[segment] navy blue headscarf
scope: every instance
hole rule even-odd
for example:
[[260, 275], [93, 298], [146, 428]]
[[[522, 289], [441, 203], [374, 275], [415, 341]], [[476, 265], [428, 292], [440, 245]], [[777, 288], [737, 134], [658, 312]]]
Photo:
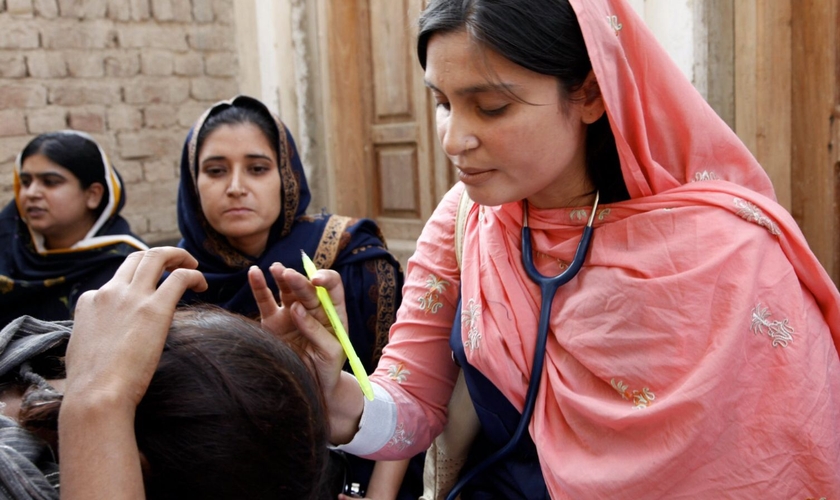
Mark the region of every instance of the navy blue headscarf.
[[[318, 268], [333, 268], [341, 274], [347, 297], [351, 339], [369, 371], [375, 366], [374, 359], [387, 339], [387, 333], [400, 301], [403, 277], [399, 264], [387, 249], [379, 229], [372, 220], [325, 214], [310, 216], [305, 215], [311, 197], [301, 162], [292, 137], [287, 128], [258, 100], [242, 95], [231, 100], [220, 102], [205, 112], [188, 134], [182, 154], [178, 200], [178, 222], [183, 238], [179, 245], [196, 257], [210, 288], [202, 293], [188, 292], [185, 302], [208, 302], [247, 316], [256, 317], [258, 310], [247, 281], [247, 271], [254, 264], [261, 269], [275, 294], [277, 287], [267, 270], [274, 261], [302, 272], [301, 249], [313, 259]], [[276, 127], [277, 141], [269, 141], [276, 144], [281, 183], [281, 213], [271, 229], [265, 250], [258, 256], [246, 255], [231, 246], [225, 237], [212, 228], [202, 212], [197, 185], [198, 136], [207, 120], [220, 111], [231, 106], [249, 108], [267, 117]], [[374, 354], [368, 358], [364, 350], [369, 347]], [[373, 335], [365, 335], [365, 331], [374, 331]]]
[[20, 214], [20, 172], [22, 160], [19, 155], [14, 174], [15, 199], [6, 205], [0, 213], [0, 306], [0, 328], [16, 317], [26, 314], [42, 320], [70, 320], [78, 297], [85, 291], [98, 288], [110, 279], [127, 255], [135, 251], [148, 249], [145, 243], [132, 233], [126, 220], [119, 215], [125, 203], [125, 194], [120, 176], [110, 163], [107, 156], [91, 137], [81, 132], [68, 130], [41, 135], [31, 141], [50, 140], [48, 136], [67, 136], [92, 143], [98, 149], [101, 160], [84, 166], [86, 172], [79, 171], [80, 165], [68, 170], [81, 179], [94, 179], [104, 185], [103, 210], [85, 237], [70, 248], [46, 250], [43, 236], [29, 227]]

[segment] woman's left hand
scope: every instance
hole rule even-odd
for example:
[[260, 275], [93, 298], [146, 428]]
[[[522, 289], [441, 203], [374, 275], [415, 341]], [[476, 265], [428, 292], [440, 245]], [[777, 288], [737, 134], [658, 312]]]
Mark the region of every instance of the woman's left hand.
[[[59, 434], [61, 465], [61, 498], [70, 500], [100, 498], [145, 499], [139, 452], [134, 432], [135, 409], [146, 391], [159, 362], [177, 303], [187, 289], [202, 291], [208, 287], [204, 278], [196, 269], [198, 262], [182, 248], [162, 247], [129, 255], [110, 281], [97, 290], [85, 292], [80, 298], [75, 309], [75, 323], [65, 357], [67, 376], [65, 392], [59, 415]], [[160, 286], [157, 285], [164, 270], [172, 271]]]
[[[126, 409], [133, 410], [142, 398], [156, 369], [176, 306], [186, 289], [201, 291], [208, 287], [203, 275], [195, 269], [199, 263], [182, 248], [162, 247], [129, 255], [110, 281], [97, 290], [88, 291], [80, 297], [75, 312], [75, 323], [66, 354], [67, 381], [65, 399], [78, 396], [89, 400], [98, 396], [109, 402], [126, 404]], [[158, 288], [158, 283], [165, 269], [172, 272]]]

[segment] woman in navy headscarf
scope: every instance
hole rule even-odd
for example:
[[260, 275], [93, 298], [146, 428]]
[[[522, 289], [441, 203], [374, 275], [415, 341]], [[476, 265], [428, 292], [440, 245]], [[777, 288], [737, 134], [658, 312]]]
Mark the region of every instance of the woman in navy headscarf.
[[257, 317], [258, 310], [247, 280], [247, 272], [252, 265], [261, 268], [271, 287], [276, 286], [267, 269], [275, 262], [302, 271], [301, 250], [305, 251], [319, 268], [332, 268], [340, 273], [347, 288], [347, 303], [356, 305], [347, 314], [354, 347], [368, 370], [375, 366], [401, 299], [402, 271], [399, 264], [387, 249], [380, 231], [373, 221], [333, 215], [305, 215], [311, 196], [291, 133], [260, 101], [241, 95], [229, 101], [220, 102], [205, 112], [189, 133], [183, 150], [178, 203], [178, 221], [183, 238], [179, 244], [199, 260], [199, 269], [206, 277], [210, 288], [205, 293], [185, 295], [185, 301], [211, 303], [247, 316]]
[[78, 297], [87, 290], [96, 289], [109, 280], [128, 254], [148, 247], [130, 229], [128, 223], [119, 215], [125, 203], [125, 194], [120, 177], [99, 145], [89, 135], [76, 131], [67, 130], [41, 134], [28, 143], [18, 157], [14, 172], [14, 200], [7, 204], [0, 213], [0, 328], [19, 316], [27, 314], [42, 320], [71, 320]]
[[[284, 125], [258, 100], [244, 96], [218, 103], [204, 113], [189, 133], [182, 154], [178, 207], [178, 221], [183, 238], [179, 245], [196, 257], [209, 286], [205, 293], [187, 292], [185, 302], [207, 302], [250, 317], [258, 317], [258, 308], [248, 283], [248, 270], [254, 266], [260, 268], [276, 297], [278, 291], [268, 268], [275, 262], [302, 272], [301, 250], [311, 257], [318, 268], [331, 268], [341, 275], [345, 290], [350, 339], [368, 373], [372, 372], [385, 345], [401, 299], [403, 276], [399, 263], [387, 249], [381, 232], [372, 220], [325, 214], [306, 215], [310, 194], [301, 162], [291, 135]], [[349, 456], [353, 471], [347, 481], [366, 483], [373, 463]], [[420, 469], [423, 463], [418, 463], [414, 486], [403, 485], [401, 498], [418, 498], [420, 491]]]

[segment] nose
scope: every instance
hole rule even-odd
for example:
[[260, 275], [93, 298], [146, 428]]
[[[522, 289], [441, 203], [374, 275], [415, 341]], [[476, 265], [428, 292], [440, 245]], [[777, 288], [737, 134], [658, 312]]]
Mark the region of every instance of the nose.
[[477, 148], [479, 144], [479, 140], [474, 131], [472, 126], [467, 118], [451, 111], [445, 118], [438, 120], [438, 131], [442, 147], [445, 153], [451, 158], [462, 156], [471, 150]]
[[245, 193], [245, 189], [243, 183], [243, 175], [240, 168], [234, 168], [231, 175], [229, 184], [227, 188], [226, 194], [229, 196], [241, 196]]
[[40, 183], [36, 180], [32, 180], [28, 186], [21, 185], [21, 194], [28, 198], [40, 198], [42, 195], [42, 191]]

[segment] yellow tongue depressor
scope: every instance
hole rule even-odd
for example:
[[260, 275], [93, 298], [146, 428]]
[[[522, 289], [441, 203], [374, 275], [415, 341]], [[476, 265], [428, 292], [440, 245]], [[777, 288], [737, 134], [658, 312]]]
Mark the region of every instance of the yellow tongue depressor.
[[[353, 347], [337, 313], [329, 295], [326, 289], [316, 285], [316, 293], [319, 300], [348, 359], [353, 372], [365, 396], [368, 400], [373, 401], [374, 397], [373, 390], [365, 370]], [[301, 250], [303, 265], [306, 274], [310, 280], [313, 278], [317, 269], [312, 261], [303, 250]]]

